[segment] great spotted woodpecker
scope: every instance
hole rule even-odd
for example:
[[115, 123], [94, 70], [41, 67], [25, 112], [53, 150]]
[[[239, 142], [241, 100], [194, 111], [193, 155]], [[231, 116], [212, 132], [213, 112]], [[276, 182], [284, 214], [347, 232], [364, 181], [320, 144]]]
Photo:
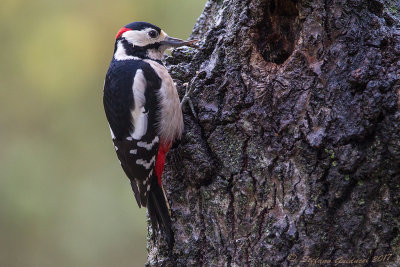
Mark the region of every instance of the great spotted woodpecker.
[[180, 138], [184, 128], [182, 112], [178, 94], [173, 81], [161, 60], [165, 50], [172, 47], [189, 46], [195, 47], [196, 40], [186, 41], [170, 37], [157, 26], [144, 22], [134, 22], [125, 26], [117, 33], [113, 57], [105, 79], [103, 98], [104, 109], [109, 123], [112, 138], [117, 155], [123, 169], [129, 179], [138, 205], [147, 207], [153, 229], [162, 228], [165, 232], [166, 238], [169, 245], [173, 244], [173, 237], [171, 229], [171, 222], [168, 203], [162, 185], [161, 179], [165, 162], [165, 156], [175, 139]]

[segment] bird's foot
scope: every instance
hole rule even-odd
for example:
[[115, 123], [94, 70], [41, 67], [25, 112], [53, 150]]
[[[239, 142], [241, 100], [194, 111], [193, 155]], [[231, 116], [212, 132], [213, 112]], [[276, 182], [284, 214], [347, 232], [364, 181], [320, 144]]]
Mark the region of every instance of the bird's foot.
[[197, 120], [198, 118], [197, 114], [194, 108], [193, 102], [192, 102], [190, 97], [194, 90], [194, 87], [188, 85], [190, 84], [186, 83], [183, 85], [186, 87], [185, 94], [180, 104], [182, 109], [183, 109], [187, 101], [188, 103], [190, 108], [193, 115]]

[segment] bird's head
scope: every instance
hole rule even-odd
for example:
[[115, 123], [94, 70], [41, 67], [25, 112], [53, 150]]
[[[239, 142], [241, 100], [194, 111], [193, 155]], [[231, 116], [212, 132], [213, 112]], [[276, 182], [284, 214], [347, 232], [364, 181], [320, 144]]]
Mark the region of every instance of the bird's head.
[[114, 58], [118, 60], [122, 60], [138, 58], [143, 59], [148, 58], [160, 61], [166, 49], [184, 46], [197, 47], [193, 44], [197, 42], [196, 40], [187, 41], [170, 37], [158, 27], [152, 24], [145, 22], [133, 22], [120, 29], [116, 36], [116, 41], [115, 45]]

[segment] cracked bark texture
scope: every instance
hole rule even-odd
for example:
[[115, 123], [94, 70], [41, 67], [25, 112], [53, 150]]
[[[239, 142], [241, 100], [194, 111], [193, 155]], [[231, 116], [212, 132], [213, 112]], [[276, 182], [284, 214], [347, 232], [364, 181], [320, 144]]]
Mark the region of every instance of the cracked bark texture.
[[[310, 266], [300, 261], [305, 255], [317, 259], [366, 259], [370, 262], [358, 266], [398, 266], [400, 262], [399, 233], [400, 195], [400, 1], [372, 0], [224, 0], [208, 1], [191, 37], [202, 39], [200, 51], [189, 48], [176, 50], [166, 61], [182, 97], [186, 87], [193, 88], [192, 100], [197, 116], [197, 120], [186, 107], [185, 116], [185, 133], [180, 143], [168, 155], [163, 181], [172, 212], [175, 246], [169, 250], [161, 234], [149, 230], [148, 243], [149, 254], [147, 266]], [[388, 262], [372, 263], [373, 257], [393, 253]]]

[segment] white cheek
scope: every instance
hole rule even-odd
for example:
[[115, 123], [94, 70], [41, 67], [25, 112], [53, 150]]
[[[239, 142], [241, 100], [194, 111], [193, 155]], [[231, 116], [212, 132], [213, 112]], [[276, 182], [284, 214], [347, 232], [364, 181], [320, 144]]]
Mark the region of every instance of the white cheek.
[[160, 37], [155, 39], [148, 36], [148, 32], [146, 31], [127, 31], [122, 35], [127, 41], [134, 45], [139, 46], [145, 46], [149, 44], [155, 43], [161, 41], [162, 36], [160, 33]]

